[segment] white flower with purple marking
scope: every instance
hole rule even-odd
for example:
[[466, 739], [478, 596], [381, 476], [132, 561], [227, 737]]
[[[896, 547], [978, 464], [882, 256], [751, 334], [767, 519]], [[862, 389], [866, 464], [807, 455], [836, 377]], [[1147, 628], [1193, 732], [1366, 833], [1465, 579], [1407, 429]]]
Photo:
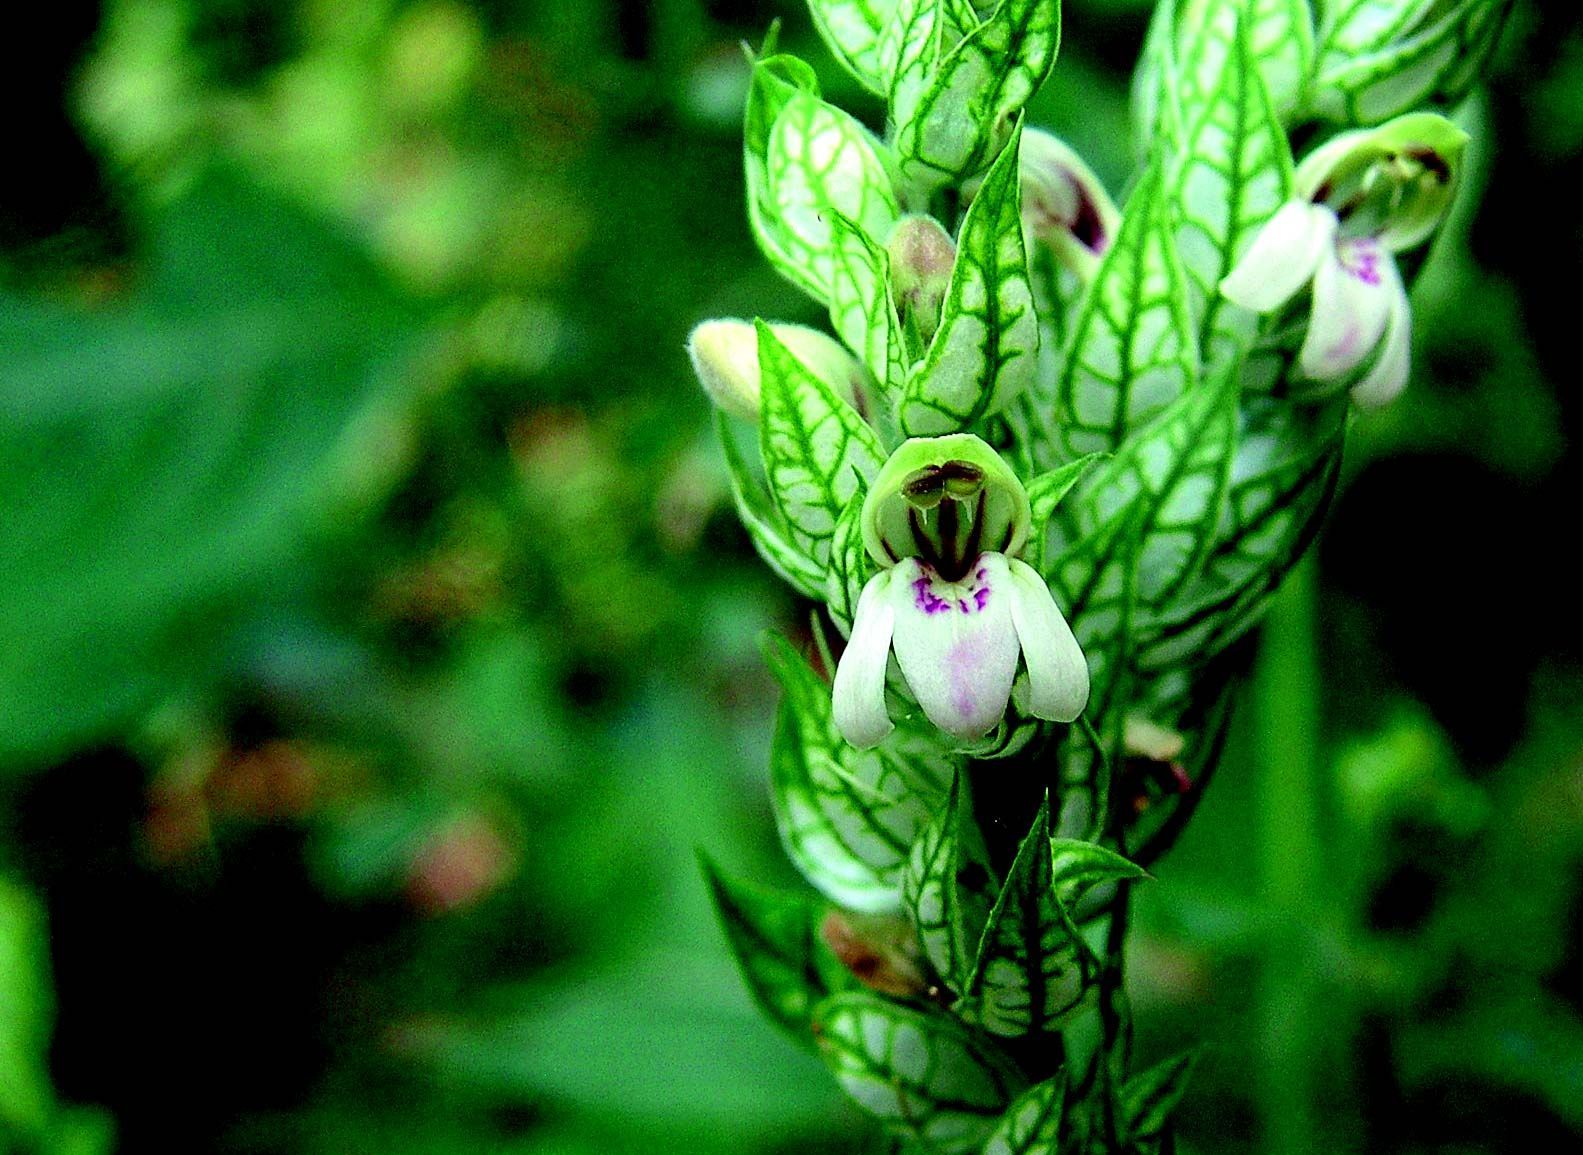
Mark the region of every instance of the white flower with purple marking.
[[1220, 286], [1222, 294], [1235, 304], [1259, 313], [1274, 313], [1311, 285], [1312, 299], [1307, 334], [1298, 355], [1298, 368], [1306, 378], [1323, 384], [1348, 382], [1355, 403], [1375, 408], [1397, 397], [1407, 382], [1410, 366], [1411, 317], [1407, 294], [1394, 254], [1422, 244], [1436, 229], [1451, 205], [1466, 134], [1439, 115], [1423, 113], [1402, 117], [1376, 129], [1341, 134], [1306, 158], [1295, 174], [1296, 196], [1273, 215]]
[[856, 747], [876, 746], [893, 728], [886, 702], [887, 673], [892, 652], [908, 690], [935, 726], [958, 739], [983, 737], [1003, 719], [1020, 668], [1026, 671], [1026, 712], [1039, 718], [1070, 723], [1083, 711], [1089, 692], [1089, 673], [1082, 651], [1040, 575], [1017, 556], [1027, 543], [1031, 515], [1026, 490], [989, 445], [970, 433], [909, 440], [891, 456], [867, 495], [862, 512], [863, 544], [881, 571], [866, 583], [856, 607], [852, 633], [833, 680], [833, 716], [842, 735]]

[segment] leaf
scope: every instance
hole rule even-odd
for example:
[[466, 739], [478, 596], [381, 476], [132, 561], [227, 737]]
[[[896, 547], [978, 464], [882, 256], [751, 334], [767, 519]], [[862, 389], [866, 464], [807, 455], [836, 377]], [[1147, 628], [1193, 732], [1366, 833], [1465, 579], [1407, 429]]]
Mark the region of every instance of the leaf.
[[1317, 75], [1309, 100], [1312, 111], [1345, 124], [1374, 125], [1429, 101], [1454, 104], [1478, 81], [1499, 38], [1500, 29], [1511, 7], [1511, 0], [1415, 0], [1341, 0], [1331, 5], [1321, 32]]
[[1066, 838], [1056, 838], [1051, 841], [1053, 886], [1061, 901], [1069, 906], [1089, 888], [1103, 883], [1144, 879], [1148, 873], [1140, 866], [1112, 850], [1088, 841]]
[[1049, 470], [1062, 459], [1055, 428], [1063, 354], [1084, 287], [1075, 274], [1058, 263], [1050, 246], [1036, 242], [1027, 249], [1028, 268], [1039, 332], [1037, 363], [1031, 380], [1023, 391], [1012, 396], [1001, 416], [1011, 432], [1012, 448], [1004, 452], [1012, 459], [1023, 477]]
[[838, 61], [866, 88], [877, 95], [884, 95], [886, 78], [880, 59], [880, 41], [885, 29], [896, 13], [899, 0], [809, 0], [809, 10], [818, 33]]
[[361, 250], [308, 213], [238, 181], [210, 174], [150, 220], [149, 264], [140, 296], [124, 307], [83, 313], [12, 295], [0, 299], [0, 578], [7, 593], [0, 610], [0, 765], [34, 765], [122, 730], [166, 692], [217, 678], [231, 628], [264, 598], [302, 574], [311, 531], [332, 509], [379, 483], [382, 468], [369, 440], [411, 395], [405, 368], [427, 331], [419, 310], [395, 292]]
[[1061, 31], [1060, 0], [1003, 0], [930, 70], [927, 81], [892, 84], [891, 121], [896, 127], [895, 145], [903, 173], [927, 191], [976, 175], [991, 161], [1002, 142], [1002, 134], [1051, 73], [1058, 53]]
[[842, 741], [832, 722], [830, 687], [783, 638], [769, 642], [767, 657], [783, 689], [772, 753], [772, 788], [778, 826], [790, 857], [812, 884], [841, 906], [863, 911], [896, 911], [901, 905], [902, 875], [913, 843], [945, 797], [953, 763], [913, 727], [901, 726], [874, 750], [859, 750]]
[[1249, 41], [1251, 56], [1264, 83], [1277, 122], [1285, 122], [1302, 104], [1307, 83], [1315, 59], [1315, 34], [1310, 0], [1249, 0]]
[[1186, 303], [1186, 289], [1165, 204], [1163, 166], [1158, 160], [1147, 171], [1128, 200], [1116, 242], [1103, 259], [1087, 293], [1069, 345], [1058, 392], [1061, 435], [1068, 460], [1090, 452], [1115, 450], [1135, 430], [1185, 392], [1196, 380], [1198, 363], [1194, 328]]
[[1237, 449], [1214, 548], [1197, 576], [1156, 614], [1147, 637], [1141, 638], [1136, 660], [1140, 669], [1153, 675], [1181, 665], [1196, 666], [1208, 661], [1252, 627], [1279, 582], [1307, 549], [1327, 508], [1339, 473], [1346, 406], [1343, 400], [1315, 410], [1268, 398], [1250, 403], [1242, 417]]
[[1115, 688], [1115, 677], [1131, 659], [1132, 648], [1197, 571], [1212, 548], [1229, 481], [1237, 424], [1237, 380], [1227, 375], [1211, 387], [1186, 394], [1122, 447], [1084, 492], [1082, 502], [1069, 502], [1057, 519], [1048, 575], [1090, 663], [1093, 688], [1089, 707], [1102, 715]]
[[1237, 21], [1232, 50], [1224, 58], [1223, 70], [1201, 106], [1200, 116], [1187, 133], [1185, 149], [1173, 176], [1177, 246], [1191, 292], [1192, 311], [1197, 321], [1197, 340], [1207, 374], [1238, 363], [1251, 345], [1259, 326], [1256, 314], [1227, 305], [1218, 289], [1261, 227], [1291, 195], [1292, 163], [1285, 135], [1260, 76], [1247, 22]]
[[850, 636], [857, 603], [872, 568], [861, 534], [861, 514], [867, 487], [861, 487], [853, 495], [837, 521], [832, 540], [830, 561], [826, 574], [824, 596], [830, 615], [844, 636]]
[[849, 115], [820, 99], [817, 82], [809, 66], [787, 55], [761, 59], [755, 64], [747, 105], [744, 150], [750, 224], [764, 254], [780, 272], [821, 302], [829, 304], [837, 256], [832, 235], [832, 214], [840, 213], [876, 242], [887, 238], [899, 215], [899, 207], [877, 145], [868, 130]]
[[715, 425], [726, 463], [735, 508], [757, 552], [773, 571], [803, 596], [816, 600], [822, 599], [825, 588], [825, 575], [820, 566], [792, 541], [784, 519], [759, 481], [750, 472], [737, 446], [726, 415], [716, 410]]
[[835, 255], [830, 292], [830, 315], [832, 326], [850, 348], [856, 351], [887, 397], [894, 397], [903, 381], [903, 338], [891, 285], [889, 255], [852, 221], [831, 210], [832, 247]]
[[990, 170], [965, 216], [939, 327], [922, 362], [908, 381], [899, 406], [900, 425], [907, 436], [925, 436], [965, 430], [1004, 407], [1010, 398], [1026, 390], [1037, 367], [1038, 325], [1029, 281], [1022, 223], [1019, 172], [1020, 125]]
[[987, 850], [962, 798], [961, 774], [954, 776], [944, 809], [937, 811], [913, 846], [903, 877], [903, 900], [931, 965], [953, 991], [961, 992], [969, 979], [983, 929], [988, 919], [998, 885], [989, 865]]
[[1020, 1036], [1054, 1030], [1082, 1001], [1090, 987], [1096, 962], [1079, 936], [1055, 890], [1051, 850], [1049, 801], [1047, 797], [1016, 857], [986, 925], [972, 973], [963, 996], [962, 1013], [992, 1033], [1005, 1036]]
[[983, 1149], [983, 1155], [1059, 1155], [1066, 1089], [1066, 1077], [1063, 1071], [1053, 1077], [1028, 1089], [1011, 1104]]
[[816, 1010], [815, 1029], [824, 1058], [849, 1097], [894, 1132], [925, 1144], [930, 1150], [946, 1155], [976, 1151], [990, 1134], [1011, 1097], [1024, 1083], [1013, 1064], [997, 1049], [944, 1014], [921, 1011], [863, 992], [852, 992], [827, 998]]
[[1040, 528], [1048, 521], [1064, 498], [1097, 466], [1110, 459], [1110, 454], [1094, 453], [1085, 456], [1035, 478], [1028, 484], [1027, 490], [1030, 504], [1032, 525]]
[[1165, 1061], [1131, 1078], [1118, 1090], [1118, 1105], [1122, 1130], [1130, 1143], [1145, 1143], [1160, 1137], [1168, 1127], [1170, 1114], [1185, 1092], [1196, 1058], [1196, 1053], [1189, 1052]]
[[808, 370], [763, 322], [758, 323], [761, 388], [760, 445], [770, 490], [786, 524], [790, 541], [822, 570], [829, 559], [835, 523], [857, 489], [877, 474], [886, 457], [877, 437], [856, 411], [817, 375]]
[[804, 895], [770, 890], [727, 880], [709, 860], [700, 861], [730, 946], [751, 994], [764, 1013], [804, 1045], [812, 1045], [811, 1025], [814, 1007], [822, 998], [850, 984], [839, 982], [840, 968], [819, 943], [819, 925], [827, 909], [823, 903]]
[[1163, 153], [1171, 157], [1178, 149], [1184, 129], [1181, 70], [1178, 59], [1177, 0], [1156, 0], [1131, 87], [1131, 101], [1135, 149], [1140, 158]]

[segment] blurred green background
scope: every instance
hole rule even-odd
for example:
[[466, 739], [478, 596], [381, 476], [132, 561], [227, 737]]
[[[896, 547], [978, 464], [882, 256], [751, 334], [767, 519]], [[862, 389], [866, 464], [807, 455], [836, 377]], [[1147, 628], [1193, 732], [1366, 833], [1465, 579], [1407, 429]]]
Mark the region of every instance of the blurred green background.
[[[0, 1152], [850, 1152], [883, 1150], [812, 1059], [758, 1018], [738, 984], [698, 873], [700, 847], [735, 875], [791, 884], [768, 813], [766, 757], [775, 692], [756, 648], [766, 628], [804, 635], [808, 612], [758, 564], [737, 525], [682, 339], [708, 315], [819, 318], [754, 252], [743, 217], [738, 132], [747, 67], [740, 46], [782, 16], [788, 47], [815, 61], [832, 96], [872, 120], [878, 113], [821, 51], [798, 0], [112, 0], [36, 10], [38, 30], [12, 39], [13, 174], [0, 197]], [[1583, 260], [1583, 33], [1563, 5], [1518, 3], [1490, 90], [1460, 114], [1477, 131], [1476, 175], [1418, 285], [1416, 381], [1400, 403], [1355, 425], [1347, 480], [1317, 557], [1245, 659], [1253, 676], [1224, 765], [1187, 838], [1140, 893], [1131, 978], [1144, 1058], [1206, 1044], [1181, 1120], [1184, 1151], [1461, 1151], [1568, 1150], [1583, 1142], [1583, 618], [1577, 610], [1576, 300], [1568, 281]], [[1032, 118], [1076, 143], [1119, 194], [1130, 167], [1125, 88], [1148, 14], [1141, 0], [1069, 0], [1062, 61]]]

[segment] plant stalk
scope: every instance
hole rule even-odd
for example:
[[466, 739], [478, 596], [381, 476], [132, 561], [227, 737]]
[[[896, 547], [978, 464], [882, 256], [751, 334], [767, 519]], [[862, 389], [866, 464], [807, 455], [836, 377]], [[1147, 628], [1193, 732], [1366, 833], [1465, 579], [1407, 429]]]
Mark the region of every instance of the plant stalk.
[[1258, 1061], [1255, 1076], [1263, 1133], [1260, 1149], [1270, 1155], [1311, 1155], [1321, 1149], [1316, 1103], [1320, 1066], [1318, 1020], [1320, 990], [1312, 931], [1321, 914], [1320, 893], [1323, 851], [1320, 810], [1322, 761], [1320, 743], [1321, 711], [1318, 642], [1318, 581], [1312, 556], [1294, 569], [1268, 615], [1254, 682], [1257, 772], [1256, 815], [1261, 897], [1271, 919], [1261, 962], [1256, 1007]]

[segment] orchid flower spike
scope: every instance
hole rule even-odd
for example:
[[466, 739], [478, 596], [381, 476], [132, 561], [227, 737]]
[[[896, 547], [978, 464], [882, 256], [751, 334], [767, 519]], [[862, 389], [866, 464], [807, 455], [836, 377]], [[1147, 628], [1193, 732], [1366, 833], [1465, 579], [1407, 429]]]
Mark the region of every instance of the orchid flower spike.
[[892, 650], [906, 685], [931, 722], [941, 730], [965, 741], [982, 737], [1003, 719], [1021, 661], [1027, 672], [1027, 711], [1035, 717], [1070, 723], [1085, 709], [1090, 677], [1083, 653], [1041, 576], [1017, 556], [1027, 544], [1032, 516], [1024, 486], [989, 445], [973, 434], [960, 434], [909, 440], [893, 453], [869, 489], [861, 513], [862, 540], [870, 557], [882, 568], [861, 590], [849, 643], [838, 664], [833, 687], [833, 718], [841, 734], [856, 747], [874, 747], [894, 729], [886, 707], [886, 674]]
[[1311, 283], [1312, 305], [1306, 338], [1297, 357], [1302, 375], [1322, 384], [1350, 381], [1353, 400], [1367, 409], [1384, 405], [1400, 393], [1409, 375], [1411, 318], [1406, 291], [1394, 255], [1426, 242], [1442, 221], [1453, 202], [1467, 135], [1444, 117], [1416, 112], [1378, 127], [1339, 135], [1307, 157], [1296, 171], [1295, 196], [1267, 222], [1219, 288], [1227, 299], [1254, 312], [1275, 313]]

